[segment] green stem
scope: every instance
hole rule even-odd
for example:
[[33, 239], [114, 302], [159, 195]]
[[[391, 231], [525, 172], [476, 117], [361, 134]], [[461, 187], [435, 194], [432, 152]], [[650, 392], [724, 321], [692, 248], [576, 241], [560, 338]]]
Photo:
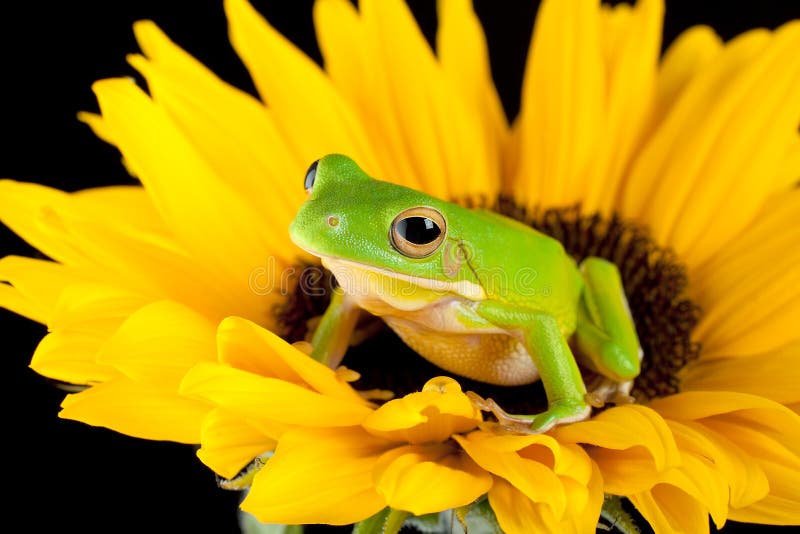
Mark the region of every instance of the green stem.
[[411, 514], [405, 511], [391, 509], [384, 524], [383, 534], [397, 534], [402, 527], [405, 521]]
[[371, 517], [364, 520], [354, 525], [353, 534], [397, 534], [403, 525], [406, 519], [411, 515], [409, 512], [392, 509], [387, 507]]

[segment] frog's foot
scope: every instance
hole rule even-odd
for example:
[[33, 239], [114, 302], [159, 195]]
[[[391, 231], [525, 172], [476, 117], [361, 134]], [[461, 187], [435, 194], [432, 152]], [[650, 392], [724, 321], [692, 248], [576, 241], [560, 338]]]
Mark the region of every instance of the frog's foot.
[[466, 393], [474, 406], [483, 411], [491, 412], [498, 421], [497, 425], [503, 432], [523, 434], [536, 434], [545, 432], [556, 425], [582, 421], [589, 417], [591, 410], [591, 406], [580, 400], [569, 400], [552, 402], [546, 411], [535, 415], [522, 415], [510, 414], [504, 410], [492, 399], [484, 399], [472, 391]]
[[606, 377], [598, 376], [590, 385], [588, 389], [589, 390], [585, 397], [586, 402], [592, 406], [598, 408], [602, 407], [609, 403], [617, 405], [634, 403], [635, 399], [630, 394], [633, 384], [633, 380], [629, 380], [624, 382], [618, 382]]
[[536, 415], [533, 419], [530, 425], [531, 433], [539, 433], [544, 432], [557, 425], [571, 423], [585, 420], [590, 416], [592, 407], [582, 400], [576, 400], [568, 399], [563, 401], [558, 401], [552, 402], [546, 411]]

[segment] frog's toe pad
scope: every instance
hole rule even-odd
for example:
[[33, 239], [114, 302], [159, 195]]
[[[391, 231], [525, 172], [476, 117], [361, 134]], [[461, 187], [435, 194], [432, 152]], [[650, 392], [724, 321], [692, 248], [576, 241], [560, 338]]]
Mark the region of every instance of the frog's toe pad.
[[581, 421], [587, 419], [591, 413], [591, 406], [582, 401], [576, 400], [553, 403], [547, 411], [534, 415], [522, 415], [510, 414], [503, 410], [493, 399], [484, 399], [472, 391], [466, 393], [475, 407], [483, 411], [491, 412], [497, 420], [497, 424], [491, 424], [492, 430], [499, 430], [504, 433], [525, 434], [536, 434], [545, 432], [558, 424], [563, 424]]
[[592, 407], [582, 401], [567, 401], [559, 403], [551, 403], [550, 407], [546, 411], [539, 414], [534, 417], [530, 425], [530, 429], [529, 433], [540, 433], [545, 432], [558, 425], [582, 421], [586, 419], [590, 416]]

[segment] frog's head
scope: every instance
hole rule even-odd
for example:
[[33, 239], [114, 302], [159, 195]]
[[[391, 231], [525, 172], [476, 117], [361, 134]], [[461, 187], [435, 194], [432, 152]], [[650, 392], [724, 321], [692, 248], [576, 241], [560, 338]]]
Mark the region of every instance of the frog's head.
[[480, 292], [470, 271], [459, 258], [457, 225], [451, 224], [463, 208], [409, 188], [371, 178], [352, 160], [345, 156], [334, 154], [323, 157], [311, 165], [305, 177], [305, 188], [309, 195], [307, 201], [302, 205], [289, 229], [291, 238], [299, 247], [323, 259], [343, 260], [364, 267], [420, 280], [456, 286], [452, 291], [475, 295]]

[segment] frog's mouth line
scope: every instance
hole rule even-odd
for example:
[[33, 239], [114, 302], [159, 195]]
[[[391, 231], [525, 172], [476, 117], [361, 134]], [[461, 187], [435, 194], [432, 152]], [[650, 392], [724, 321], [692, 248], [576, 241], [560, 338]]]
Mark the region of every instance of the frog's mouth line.
[[487, 296], [482, 286], [466, 280], [443, 281], [410, 275], [391, 270], [333, 256], [323, 254], [300, 244], [295, 244], [308, 253], [320, 259], [324, 267], [331, 271], [335, 271], [337, 266], [367, 275], [373, 275], [384, 276], [413, 284], [425, 289], [440, 292], [454, 293], [472, 301], [485, 300]]

